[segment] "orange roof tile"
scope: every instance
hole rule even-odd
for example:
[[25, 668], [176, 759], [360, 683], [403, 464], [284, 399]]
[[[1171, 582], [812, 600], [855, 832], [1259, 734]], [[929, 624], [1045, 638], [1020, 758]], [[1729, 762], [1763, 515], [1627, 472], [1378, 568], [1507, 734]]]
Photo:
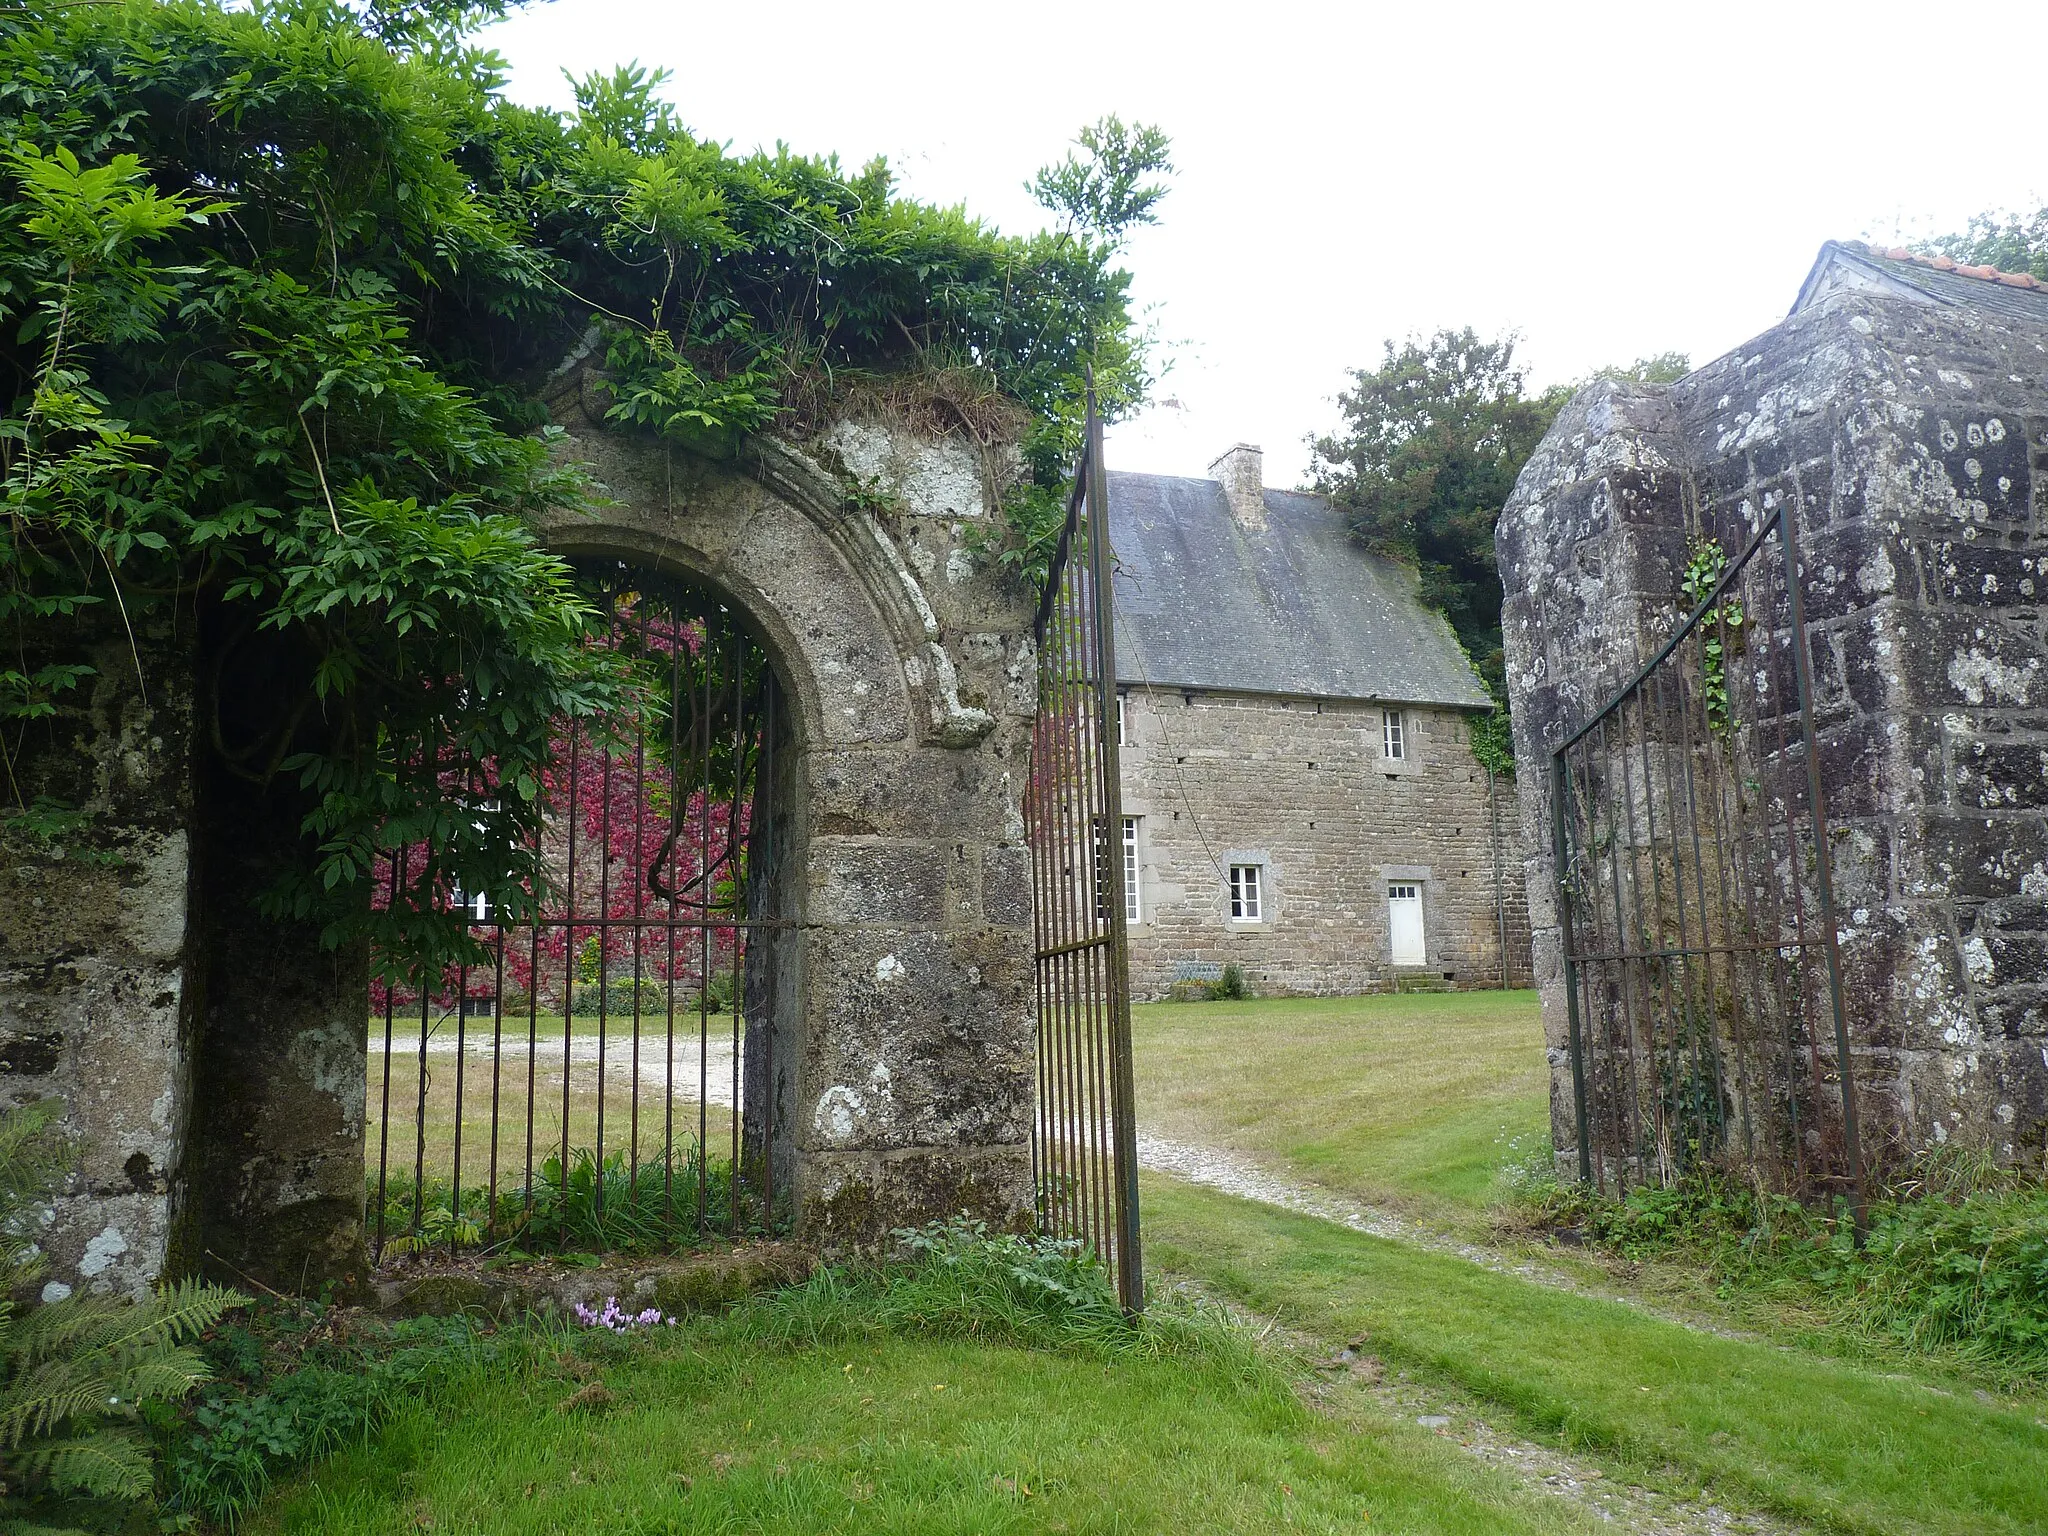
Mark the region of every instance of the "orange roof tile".
[[1898, 246], [1887, 248], [1863, 247], [1871, 254], [1888, 260], [1909, 263], [1959, 275], [1998, 283], [2009, 287], [2048, 290], [2048, 284], [2027, 273], [2005, 272], [1991, 265], [1961, 265], [1945, 255], [1929, 256]]

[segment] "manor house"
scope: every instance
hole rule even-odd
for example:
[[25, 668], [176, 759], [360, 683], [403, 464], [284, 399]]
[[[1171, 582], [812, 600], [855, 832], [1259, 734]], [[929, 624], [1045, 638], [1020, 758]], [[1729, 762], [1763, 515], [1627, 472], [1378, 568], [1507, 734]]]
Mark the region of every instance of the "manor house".
[[1527, 985], [1530, 967], [1522, 852], [1511, 784], [1496, 783], [1469, 750], [1469, 731], [1491, 702], [1445, 620], [1419, 603], [1415, 575], [1358, 547], [1339, 512], [1321, 497], [1264, 488], [1260, 449], [1239, 444], [1210, 465], [1214, 480], [1112, 472], [1109, 493], [1115, 586], [1124, 891], [1134, 995], [1159, 998], [1177, 981], [1213, 979], [1234, 962], [1256, 993], [1349, 994], [1408, 987]]

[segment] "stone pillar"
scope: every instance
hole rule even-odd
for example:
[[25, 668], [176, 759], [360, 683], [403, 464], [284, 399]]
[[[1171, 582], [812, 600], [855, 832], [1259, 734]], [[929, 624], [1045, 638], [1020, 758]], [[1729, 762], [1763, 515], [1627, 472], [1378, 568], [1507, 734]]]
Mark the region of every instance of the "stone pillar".
[[1496, 529], [1496, 545], [1504, 589], [1503, 636], [1514, 731], [1533, 976], [1542, 1000], [1550, 1071], [1553, 1140], [1562, 1168], [1576, 1145], [1551, 815], [1550, 753], [1619, 688], [1665, 636], [1682, 569], [1689, 482], [1669, 391], [1602, 381], [1576, 395], [1531, 458]]
[[773, 1100], [775, 1175], [803, 1236], [834, 1252], [886, 1245], [892, 1229], [964, 1212], [1004, 1228], [1028, 1224], [1034, 1211], [1030, 1149], [1035, 1079], [1031, 886], [1021, 807], [1036, 694], [1031, 595], [986, 546], [1015, 454], [882, 421], [841, 422], [801, 445], [757, 438], [744, 468], [708, 462], [607, 428], [600, 380], [588, 372], [564, 374], [552, 404], [570, 436], [564, 450], [612, 488], [615, 504], [596, 516], [562, 516], [545, 530], [562, 552], [639, 562], [700, 583], [747, 616], [774, 661], [789, 724], [768, 795], [778, 823], [749, 897], [791, 925], [757, 948], [745, 981], [754, 1016], [772, 1029], [773, 1073], [749, 1045], [747, 1111]]
[[286, 787], [263, 793], [224, 774], [209, 747], [192, 619], [131, 602], [133, 640], [109, 604], [46, 627], [37, 661], [86, 661], [94, 673], [9, 746], [15, 785], [30, 813], [9, 806], [0, 868], [0, 1103], [58, 1098], [77, 1156], [41, 1243], [50, 1257], [47, 1296], [79, 1288], [137, 1294], [164, 1275], [200, 1271], [295, 1290], [360, 1273], [366, 976], [361, 952], [323, 953], [316, 930], [264, 921], [253, 902], [285, 857], [301, 856], [299, 798]]
[[[257, 902], [283, 869], [313, 856], [300, 827], [310, 803], [293, 775], [279, 774], [267, 786], [249, 782], [209, 750], [198, 775], [196, 908], [205, 941], [199, 959], [202, 991], [191, 1093], [193, 1130], [187, 1167], [187, 1216], [178, 1233], [177, 1267], [246, 1286], [251, 1280], [290, 1294], [311, 1294], [332, 1283], [347, 1289], [363, 1277], [364, 1123], [368, 989], [368, 949], [360, 941], [338, 950], [323, 948], [318, 921], [266, 918]], [[220, 657], [218, 625], [208, 625], [208, 662], [222, 679], [223, 736], [232, 742], [263, 731], [284, 714], [277, 702], [305, 684], [306, 659], [257, 634]]]
[[76, 690], [55, 695], [55, 715], [6, 732], [8, 781], [0, 785], [0, 1103], [10, 1106], [55, 1098], [77, 1156], [38, 1241], [51, 1260], [42, 1293], [51, 1298], [78, 1289], [135, 1294], [163, 1269], [187, 1121], [183, 1097], [193, 1005], [187, 911], [193, 691], [188, 640], [170, 614], [135, 609], [133, 641], [110, 603], [37, 626], [28, 670], [59, 661], [93, 667]]
[[1572, 402], [1523, 472], [1498, 529], [1509, 684], [1514, 706], [1535, 950], [1554, 1071], [1553, 1116], [1559, 1148], [1572, 1144], [1548, 793], [1549, 749], [1589, 716], [1678, 618], [1677, 580], [1689, 537], [1716, 535], [1726, 548], [1789, 502], [1797, 520], [1840, 943], [1867, 1157], [1885, 1162], [1957, 1139], [2010, 1159], [2040, 1160], [2048, 1134], [2048, 747], [2047, 542], [2035, 476], [2048, 466], [2047, 304], [1980, 310], [1846, 291], [1824, 300], [1674, 386], [1592, 385]]

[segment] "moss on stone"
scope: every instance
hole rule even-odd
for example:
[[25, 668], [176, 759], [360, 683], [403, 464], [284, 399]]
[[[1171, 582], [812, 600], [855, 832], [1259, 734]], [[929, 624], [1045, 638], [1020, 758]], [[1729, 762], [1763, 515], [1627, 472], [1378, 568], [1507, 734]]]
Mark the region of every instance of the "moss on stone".
[[498, 1288], [489, 1282], [470, 1275], [456, 1274], [438, 1274], [424, 1277], [405, 1289], [399, 1303], [399, 1310], [409, 1315], [449, 1317], [468, 1312], [496, 1313], [501, 1310], [503, 1298]]

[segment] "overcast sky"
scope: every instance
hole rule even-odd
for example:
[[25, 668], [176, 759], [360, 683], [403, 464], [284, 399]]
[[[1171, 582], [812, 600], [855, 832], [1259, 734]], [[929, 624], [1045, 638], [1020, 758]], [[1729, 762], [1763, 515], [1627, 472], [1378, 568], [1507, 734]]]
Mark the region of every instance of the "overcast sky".
[[951, 3], [692, 4], [677, 0], [553, 0], [516, 15], [485, 34], [511, 65], [514, 98], [566, 108], [563, 76], [634, 60], [672, 70], [670, 93], [693, 131], [747, 149], [778, 140], [855, 166], [883, 153], [914, 196], [967, 206], [1009, 232], [1043, 222], [1022, 183], [1061, 154], [1079, 126], [1111, 111], [1167, 130], [1178, 170], [1159, 225], [1135, 239], [1128, 259], [1174, 362], [1152, 411], [1111, 434], [1114, 467], [1193, 475], [1236, 440], [1264, 446], [1269, 486], [1293, 485], [1307, 473], [1306, 435], [1332, 427], [1347, 368], [1376, 363], [1384, 340], [1467, 323], [1486, 334], [1515, 330], [1537, 385], [1669, 349], [1705, 362], [1780, 319], [1824, 239], [1940, 233], [1987, 206], [2038, 207], [2045, 184], [2034, 64], [2048, 54], [2048, 6], [1856, 3], [1304, 4]]

